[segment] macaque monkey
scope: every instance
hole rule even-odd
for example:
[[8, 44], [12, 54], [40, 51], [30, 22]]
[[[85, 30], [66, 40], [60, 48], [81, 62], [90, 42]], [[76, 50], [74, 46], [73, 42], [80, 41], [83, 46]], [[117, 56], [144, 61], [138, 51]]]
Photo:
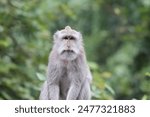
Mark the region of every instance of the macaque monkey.
[[47, 78], [45, 82], [41, 91], [40, 98], [42, 100], [87, 100], [91, 98], [91, 94], [90, 85], [92, 78], [92, 76], [88, 66], [83, 45], [82, 35], [78, 32], [76, 30], [72, 30], [70, 26], [66, 26], [65, 29], [56, 32], [53, 37], [54, 41], [53, 47], [51, 52], [49, 56], [49, 59], [47, 73]]

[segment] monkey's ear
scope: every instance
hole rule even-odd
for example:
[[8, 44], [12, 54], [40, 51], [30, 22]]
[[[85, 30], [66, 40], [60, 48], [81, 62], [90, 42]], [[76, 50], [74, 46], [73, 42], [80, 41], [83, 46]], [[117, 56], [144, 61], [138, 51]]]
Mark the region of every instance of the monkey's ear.
[[79, 31], [78, 34], [79, 32], [79, 38], [82, 39], [83, 39], [82, 35]]
[[57, 39], [59, 34], [59, 30], [55, 32], [53, 36], [53, 40], [56, 40]]

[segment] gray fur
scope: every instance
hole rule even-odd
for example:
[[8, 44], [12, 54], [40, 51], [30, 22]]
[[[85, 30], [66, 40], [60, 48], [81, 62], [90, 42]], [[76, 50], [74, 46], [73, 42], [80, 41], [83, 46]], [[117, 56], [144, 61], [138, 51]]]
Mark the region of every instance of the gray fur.
[[[82, 42], [82, 37], [80, 33], [76, 31], [71, 29], [68, 25], [65, 29], [56, 32], [54, 36], [54, 45], [50, 54], [49, 59], [47, 73], [47, 79], [45, 82], [41, 91], [40, 98], [42, 100], [86, 100], [91, 98], [91, 96], [90, 83], [92, 78], [91, 73], [87, 64], [86, 58]], [[64, 35], [71, 35], [75, 36], [76, 40], [69, 40], [69, 36], [67, 40], [62, 40], [62, 39]], [[72, 52], [62, 52], [65, 50], [72, 50]]]

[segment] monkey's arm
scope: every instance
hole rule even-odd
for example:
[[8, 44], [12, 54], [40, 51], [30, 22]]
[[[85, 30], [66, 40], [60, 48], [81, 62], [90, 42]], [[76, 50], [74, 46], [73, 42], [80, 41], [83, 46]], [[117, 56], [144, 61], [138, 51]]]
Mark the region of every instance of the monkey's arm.
[[52, 84], [49, 85], [49, 87], [46, 80], [42, 88], [39, 99], [42, 100], [58, 100], [59, 98], [59, 93], [56, 92], [59, 92], [59, 88], [58, 85]]
[[91, 99], [91, 91], [90, 86], [92, 79], [92, 75], [90, 70], [87, 64], [87, 73], [86, 78], [82, 85], [81, 90], [77, 99], [80, 100], [87, 100]]
[[48, 90], [47, 88], [48, 92], [48, 96], [50, 100], [59, 100], [59, 79], [58, 72], [59, 72], [57, 68], [57, 65], [53, 64], [55, 63], [49, 62], [48, 66], [47, 75], [47, 80]]
[[59, 80], [58, 81], [59, 77], [58, 74], [59, 72], [57, 66], [57, 64], [54, 58], [56, 58], [55, 52], [52, 51], [49, 57], [49, 59], [47, 71], [47, 80], [45, 82], [41, 91], [40, 98], [41, 99], [57, 100], [59, 99], [59, 82], [58, 84]]
[[87, 66], [87, 77], [86, 77], [89, 81], [90, 83], [92, 80], [92, 74], [90, 70], [89, 66]]
[[41, 90], [40, 96], [39, 99], [42, 100], [48, 100], [48, 92], [47, 88], [48, 90], [47, 83], [46, 81], [45, 81]]
[[89, 79], [86, 79], [82, 85], [81, 90], [77, 99], [80, 100], [87, 100], [91, 99], [91, 92], [90, 87], [90, 83]]
[[[48, 71], [47, 81], [45, 81], [43, 86], [41, 90], [40, 97], [39, 99], [42, 100], [58, 100], [59, 98], [59, 88], [56, 77], [58, 77], [52, 73], [53, 72]], [[48, 70], [50, 70], [49, 68]]]
[[59, 100], [59, 88], [58, 84], [50, 84], [48, 87], [48, 94], [50, 95], [48, 95], [50, 100]]

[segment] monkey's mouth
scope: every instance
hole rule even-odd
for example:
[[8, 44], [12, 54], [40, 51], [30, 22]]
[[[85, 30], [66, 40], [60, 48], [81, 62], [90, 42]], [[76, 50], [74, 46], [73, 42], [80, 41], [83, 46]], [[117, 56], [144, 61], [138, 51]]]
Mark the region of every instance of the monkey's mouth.
[[74, 60], [77, 56], [76, 52], [74, 50], [70, 49], [66, 50], [64, 50], [62, 51], [60, 57], [62, 58], [60, 59], [71, 61], [69, 60]]
[[72, 50], [63, 50], [61, 54], [66, 53], [76, 53]]

